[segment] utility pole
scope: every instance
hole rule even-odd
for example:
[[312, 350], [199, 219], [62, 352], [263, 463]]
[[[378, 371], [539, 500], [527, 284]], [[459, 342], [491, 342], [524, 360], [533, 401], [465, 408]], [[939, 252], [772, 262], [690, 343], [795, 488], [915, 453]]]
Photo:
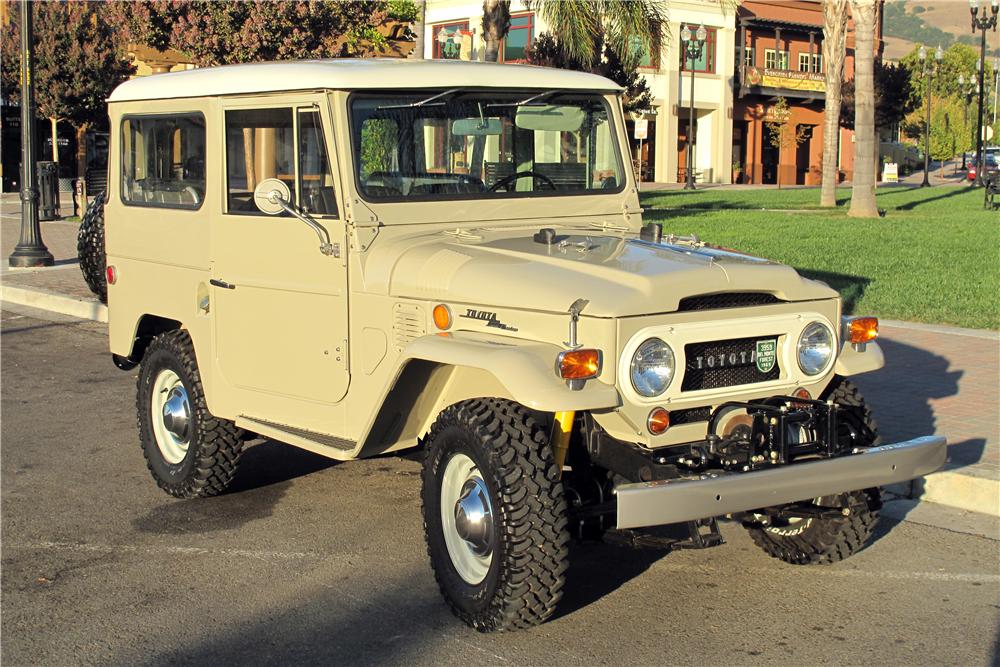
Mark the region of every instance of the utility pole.
[[21, 225], [19, 241], [9, 259], [9, 266], [17, 268], [51, 266], [54, 262], [54, 258], [42, 241], [38, 215], [38, 193], [36, 185], [34, 145], [35, 135], [35, 121], [33, 59], [32, 3], [28, 0], [20, 0], [21, 36], [21, 121], [22, 165], [20, 198], [21, 202]]
[[920, 187], [929, 187], [929, 163], [930, 159], [929, 150], [929, 142], [931, 118], [931, 82], [933, 74], [936, 74], [937, 65], [943, 60], [943, 51], [940, 44], [935, 53], [936, 64], [928, 64], [926, 47], [921, 46], [918, 53], [924, 70], [925, 78], [926, 112], [924, 139], [924, 171], [923, 180]]

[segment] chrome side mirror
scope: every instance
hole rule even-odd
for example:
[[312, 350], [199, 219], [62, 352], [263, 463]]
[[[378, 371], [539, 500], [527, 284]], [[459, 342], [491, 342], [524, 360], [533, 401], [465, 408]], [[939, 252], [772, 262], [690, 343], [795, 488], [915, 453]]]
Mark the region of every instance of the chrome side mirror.
[[339, 244], [331, 244], [328, 231], [312, 218], [302, 213], [290, 204], [290, 191], [287, 184], [277, 178], [263, 179], [254, 189], [253, 198], [255, 204], [260, 211], [268, 215], [276, 215], [284, 211], [297, 218], [315, 231], [321, 241], [320, 250], [324, 255], [340, 256]]

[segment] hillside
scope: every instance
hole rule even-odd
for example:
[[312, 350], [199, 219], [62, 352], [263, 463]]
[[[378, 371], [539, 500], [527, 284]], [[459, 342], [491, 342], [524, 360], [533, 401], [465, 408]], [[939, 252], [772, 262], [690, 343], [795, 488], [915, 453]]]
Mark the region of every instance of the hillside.
[[[979, 47], [979, 33], [973, 34], [971, 30], [969, 4], [964, 0], [889, 0], [885, 3], [883, 33], [885, 44], [884, 57], [889, 60], [898, 60], [921, 43], [933, 48], [939, 45], [946, 48], [956, 41]], [[1000, 33], [989, 31], [987, 35], [987, 50], [990, 55], [1000, 56]], [[983, 3], [988, 8], [988, 0]]]

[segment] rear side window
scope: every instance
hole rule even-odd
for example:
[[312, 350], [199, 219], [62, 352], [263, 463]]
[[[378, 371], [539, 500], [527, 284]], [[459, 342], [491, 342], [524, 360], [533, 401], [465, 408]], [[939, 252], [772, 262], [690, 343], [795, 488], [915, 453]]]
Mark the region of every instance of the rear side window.
[[122, 199], [126, 204], [136, 206], [193, 209], [201, 208], [205, 190], [205, 162], [206, 146], [205, 119], [200, 113], [125, 117], [122, 124]]

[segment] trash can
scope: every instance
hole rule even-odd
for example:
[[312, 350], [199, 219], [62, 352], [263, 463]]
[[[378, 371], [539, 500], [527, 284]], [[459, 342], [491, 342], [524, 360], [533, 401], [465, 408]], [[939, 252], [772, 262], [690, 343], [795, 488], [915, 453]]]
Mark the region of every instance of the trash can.
[[36, 166], [37, 170], [39, 200], [38, 204], [39, 220], [45, 221], [59, 219], [59, 196], [58, 163], [51, 161], [39, 161]]

